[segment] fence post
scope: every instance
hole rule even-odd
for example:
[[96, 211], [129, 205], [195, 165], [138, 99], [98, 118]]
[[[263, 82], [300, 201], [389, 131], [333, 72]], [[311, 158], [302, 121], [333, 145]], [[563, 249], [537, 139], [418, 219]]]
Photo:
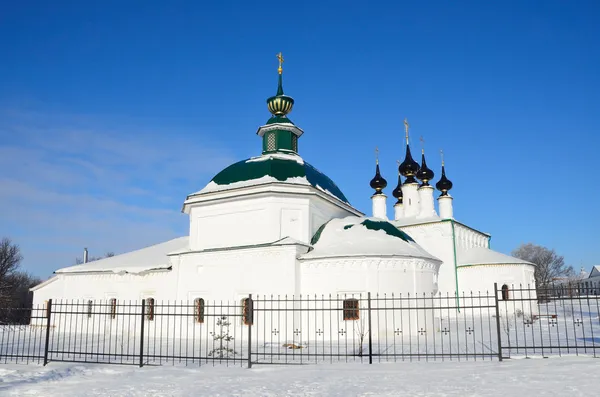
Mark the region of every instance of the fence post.
[[249, 320], [248, 323], [248, 369], [252, 368], [252, 361], [251, 357], [252, 351], [251, 353], [252, 332], [253, 320], [254, 316], [253, 309], [253, 303], [252, 294], [249, 294], [248, 303], [248, 308], [247, 308]]
[[145, 299], [142, 300], [141, 311], [141, 323], [140, 344], [139, 366], [139, 367], [143, 367], [143, 359], [144, 339], [144, 331], [145, 311]]
[[499, 307], [498, 290], [497, 283], [494, 283], [494, 292], [495, 302], [496, 318], [496, 322], [498, 346], [498, 357], [499, 361], [503, 361], [502, 352], [501, 334], [500, 315]]
[[47, 324], [45, 341], [44, 356], [44, 361], [43, 365], [45, 366], [48, 364], [49, 342], [50, 338], [51, 316], [52, 303], [52, 299], [48, 299], [48, 304], [46, 310]]
[[369, 364], [372, 364], [372, 333], [371, 326], [372, 328], [371, 313], [371, 294], [372, 293], [368, 292], [368, 298], [367, 296], [368, 306], [368, 333], [369, 353]]

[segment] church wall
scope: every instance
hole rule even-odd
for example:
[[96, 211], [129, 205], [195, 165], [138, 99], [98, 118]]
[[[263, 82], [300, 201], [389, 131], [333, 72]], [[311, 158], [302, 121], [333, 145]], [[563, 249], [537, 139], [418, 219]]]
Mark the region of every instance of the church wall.
[[[385, 298], [397, 297], [415, 297], [415, 289], [429, 297], [434, 291], [437, 271], [437, 265], [425, 260], [405, 258], [368, 258], [360, 257], [352, 258], [346, 257], [302, 260], [300, 265], [302, 270], [302, 294], [310, 299], [316, 297], [318, 301], [313, 303], [315, 309], [326, 308], [327, 316], [310, 318], [310, 313], [303, 313], [302, 317], [296, 320], [296, 324], [300, 324], [306, 335], [313, 335], [318, 329], [327, 330], [333, 326], [329, 323], [332, 308], [336, 309], [344, 299], [359, 298], [362, 314], [358, 320], [344, 321], [340, 310], [337, 323], [334, 319], [333, 330], [333, 338], [337, 337], [337, 330], [357, 330], [365, 328], [367, 308], [367, 293], [371, 292], [374, 313], [378, 313], [377, 307], [387, 308], [387, 316], [373, 316], [373, 331], [382, 336], [399, 329], [407, 331], [409, 326], [430, 329], [435, 324], [432, 317], [425, 320], [425, 310], [400, 310], [400, 305], [393, 315]], [[418, 307], [422, 303], [429, 305], [429, 301], [420, 302], [413, 300], [405, 300], [403, 309], [410, 307]], [[330, 303], [327, 299], [331, 295], [334, 301]], [[326, 298], [322, 304], [318, 302], [322, 297]], [[401, 301], [395, 300], [397, 306]], [[327, 338], [327, 331], [323, 337]]]
[[489, 236], [469, 228], [459, 223], [455, 223], [455, 234], [457, 249], [460, 248], [467, 249], [475, 247], [480, 247], [489, 248]]
[[[522, 311], [526, 314], [537, 314], [538, 310], [536, 305], [533, 304], [536, 296], [534, 291], [518, 291], [521, 289], [535, 288], [534, 271], [534, 266], [521, 264], [494, 264], [492, 265], [480, 265], [459, 267], [458, 272], [462, 287], [460, 291], [465, 291], [466, 294], [471, 291], [475, 295], [479, 293], [484, 294], [494, 295], [494, 283], [497, 283], [499, 290], [505, 283], [509, 288], [509, 300], [500, 302], [500, 311], [507, 312], [512, 315], [518, 309]], [[515, 299], [527, 299], [527, 301], [512, 301]], [[499, 297], [502, 295], [498, 293]]]
[[283, 234], [292, 236], [300, 241], [306, 241], [308, 234], [308, 200], [304, 198], [288, 198], [266, 197], [264, 198], [248, 198], [193, 207], [190, 212], [190, 248], [194, 250], [249, 245], [272, 242], [280, 239]]
[[353, 215], [352, 213], [334, 205], [316, 196], [291, 197], [287, 196], [277, 196], [275, 197], [253, 198], [193, 207], [190, 212], [190, 246], [192, 250], [249, 245], [272, 242], [285, 237], [290, 237], [308, 244], [313, 235], [322, 224], [331, 219]]
[[[175, 299], [175, 287], [176, 275], [171, 271], [158, 271], [146, 273], [142, 275], [106, 273], [70, 274], [59, 274], [57, 280], [35, 291], [33, 295], [33, 305], [42, 305], [50, 299], [54, 302], [55, 311], [78, 311], [78, 306], [68, 306], [68, 304], [79, 303], [79, 311], [87, 310], [88, 301], [93, 301], [93, 305], [106, 305], [110, 299], [115, 298], [119, 304], [129, 302], [138, 304], [143, 299], [154, 297], [157, 301]], [[94, 313], [102, 311], [102, 306], [93, 306]], [[54, 318], [58, 326], [61, 321], [61, 314]], [[87, 314], [80, 315], [82, 321], [87, 321]], [[60, 305], [65, 305], [62, 309]]]
[[250, 294], [282, 294], [280, 295], [299, 293], [296, 289], [296, 246], [282, 246], [261, 247], [200, 253], [191, 253], [180, 256], [180, 262], [177, 268], [178, 275], [177, 288], [179, 300], [192, 300], [199, 297], [209, 300], [241, 301]]
[[417, 287], [421, 292], [432, 293], [435, 288], [435, 266], [428, 261], [418, 259], [402, 258], [383, 258], [346, 257], [342, 258], [331, 258], [304, 260], [300, 262], [302, 277], [302, 294], [364, 294], [368, 292], [377, 293], [404, 293], [414, 291]]
[[[447, 292], [453, 294], [456, 289], [456, 283], [454, 263], [454, 251], [452, 237], [452, 230], [450, 222], [438, 222], [432, 223], [403, 227], [400, 229], [410, 235], [421, 247], [434, 256], [443, 261], [439, 269], [438, 282], [438, 290], [444, 294]], [[417, 289], [415, 290], [420, 292], [423, 290]]]

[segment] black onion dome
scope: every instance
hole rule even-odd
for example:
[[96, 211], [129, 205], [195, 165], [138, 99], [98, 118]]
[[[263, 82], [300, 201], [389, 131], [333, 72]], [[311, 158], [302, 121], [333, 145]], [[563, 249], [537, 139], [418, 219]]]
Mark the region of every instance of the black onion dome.
[[434, 177], [434, 172], [430, 169], [427, 167], [424, 153], [422, 153], [422, 163], [419, 170], [416, 175], [417, 178], [422, 181], [421, 187], [422, 186], [429, 186], [429, 181], [433, 179]]
[[447, 178], [445, 174], [445, 168], [443, 164], [442, 166], [442, 174], [440, 179], [436, 184], [436, 188], [440, 191], [442, 192], [440, 196], [446, 196], [448, 195], [448, 191], [451, 190], [452, 186], [453, 186], [452, 182], [448, 179]]
[[403, 197], [402, 188], [401, 190], [402, 185], [401, 174], [399, 174], [398, 177], [398, 183], [396, 187], [393, 191], [392, 194], [397, 200], [396, 204], [402, 204], [403, 202]]
[[375, 194], [382, 194], [382, 190], [387, 186], [387, 181], [382, 177], [380, 173], [379, 164], [377, 164], [376, 167], [376, 172], [375, 176], [370, 182], [371, 189], [372, 188], [376, 190]]
[[418, 163], [413, 159], [411, 154], [409, 145], [407, 143], [406, 150], [406, 155], [404, 161], [400, 164], [399, 168], [399, 172], [407, 178], [404, 184], [417, 183], [415, 177], [420, 168]]

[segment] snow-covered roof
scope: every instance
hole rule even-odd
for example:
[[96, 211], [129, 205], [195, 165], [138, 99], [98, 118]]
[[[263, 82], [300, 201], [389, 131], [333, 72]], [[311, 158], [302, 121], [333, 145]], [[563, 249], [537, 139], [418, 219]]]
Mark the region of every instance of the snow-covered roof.
[[461, 248], [457, 249], [457, 261], [459, 266], [489, 264], [526, 264], [533, 265], [533, 264], [524, 260], [507, 255], [482, 247], [473, 247], [468, 249], [463, 249]]
[[593, 266], [591, 272], [590, 270], [589, 278], [596, 277], [600, 277], [600, 265], [596, 265], [598, 266]]
[[52, 276], [46, 280], [30, 288], [29, 291], [35, 291], [57, 280], [58, 276], [54, 275]]
[[301, 257], [301, 259], [312, 259], [330, 257], [375, 256], [392, 256], [415, 257], [427, 259], [439, 262], [439, 260], [420, 247], [413, 239], [390, 223], [377, 218], [351, 217], [332, 219], [321, 227], [314, 236], [312, 242], [314, 249]]
[[57, 273], [102, 272], [123, 273], [140, 273], [152, 270], [167, 269], [171, 266], [168, 254], [177, 251], [181, 251], [189, 249], [189, 236], [184, 236], [148, 247], [118, 255], [78, 265], [63, 268], [54, 272]]

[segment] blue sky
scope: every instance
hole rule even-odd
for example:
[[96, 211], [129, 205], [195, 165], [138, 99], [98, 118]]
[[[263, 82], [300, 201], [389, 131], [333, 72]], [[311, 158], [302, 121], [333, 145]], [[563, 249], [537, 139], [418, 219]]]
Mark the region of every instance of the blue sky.
[[297, 101], [290, 118], [306, 132], [299, 142], [300, 155], [331, 177], [359, 210], [371, 214], [369, 181], [374, 173], [374, 148], [378, 145], [383, 175], [390, 181], [389, 196], [396, 179], [396, 161], [404, 155], [402, 120], [407, 117], [411, 125], [413, 153], [419, 153], [419, 135], [424, 135], [429, 166], [439, 175], [439, 149], [445, 149], [448, 176], [453, 182], [455, 218], [492, 235], [492, 247], [506, 253], [526, 241], [554, 248], [576, 267], [600, 264], [597, 254], [600, 186], [597, 182], [600, 114], [600, 3], [593, 1], [415, 2], [271, 2], [37, 1], [4, 3], [0, 20], [0, 236], [9, 236], [23, 248], [25, 269], [44, 278], [60, 267], [70, 265], [86, 246], [94, 256], [107, 251], [122, 252], [187, 233], [187, 218], [179, 211], [186, 195], [201, 189], [215, 173], [233, 161], [259, 154], [261, 143], [254, 131], [269, 118], [264, 99], [276, 93], [276, 52], [284, 53], [284, 89]]

